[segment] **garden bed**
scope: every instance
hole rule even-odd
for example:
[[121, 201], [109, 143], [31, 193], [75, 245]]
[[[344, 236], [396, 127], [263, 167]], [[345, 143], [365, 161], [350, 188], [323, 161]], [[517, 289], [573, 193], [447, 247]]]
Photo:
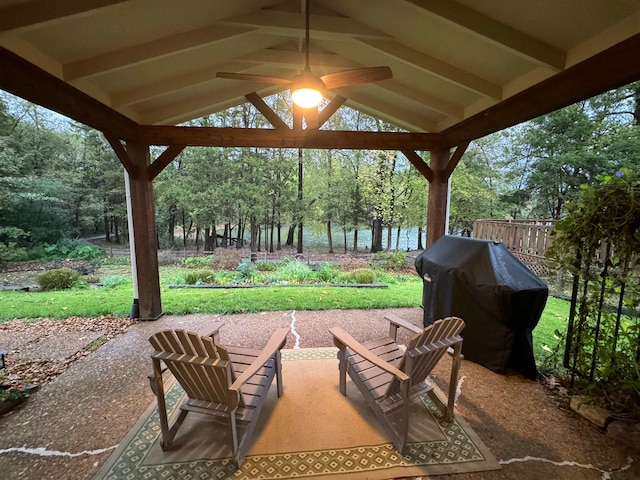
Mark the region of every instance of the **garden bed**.
[[285, 287], [339, 287], [362, 288], [388, 288], [387, 284], [378, 283], [368, 284], [332, 284], [320, 283], [298, 284], [283, 284], [281, 283], [277, 284], [233, 284], [219, 285], [215, 284], [185, 285], [172, 285], [168, 288], [178, 289], [187, 288], [202, 288], [221, 289], [244, 288]]

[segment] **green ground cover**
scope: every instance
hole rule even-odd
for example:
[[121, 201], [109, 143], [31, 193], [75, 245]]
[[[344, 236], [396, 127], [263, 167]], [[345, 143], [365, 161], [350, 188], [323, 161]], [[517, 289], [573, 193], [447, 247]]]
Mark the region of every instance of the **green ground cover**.
[[[370, 288], [336, 287], [328, 285], [298, 287], [293, 285], [264, 288], [170, 288], [182, 279], [187, 270], [182, 267], [161, 267], [161, 291], [164, 314], [220, 313], [224, 314], [265, 311], [348, 309], [376, 309], [410, 307], [419, 307], [422, 296], [422, 283], [420, 278], [414, 275], [395, 275], [388, 273], [382, 274], [379, 281], [386, 283], [388, 288]], [[100, 276], [103, 286], [78, 288], [68, 290], [45, 292], [26, 292], [6, 291], [0, 292], [0, 323], [16, 318], [23, 319], [51, 318], [62, 319], [73, 316], [94, 317], [105, 315], [128, 316], [131, 310], [132, 296], [131, 278], [125, 268], [117, 266], [101, 269]], [[542, 317], [534, 332], [534, 346], [536, 357], [540, 360], [558, 345], [559, 340], [555, 334], [557, 330], [564, 333], [569, 306], [568, 302], [550, 297]]]

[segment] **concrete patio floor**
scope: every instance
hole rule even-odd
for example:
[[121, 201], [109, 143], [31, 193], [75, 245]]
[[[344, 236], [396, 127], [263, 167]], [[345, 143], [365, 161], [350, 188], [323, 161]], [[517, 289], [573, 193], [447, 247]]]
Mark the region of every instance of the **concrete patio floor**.
[[[149, 358], [152, 349], [147, 340], [155, 331], [167, 328], [183, 328], [205, 334], [214, 320], [226, 322], [220, 332], [222, 342], [260, 348], [276, 327], [293, 327], [285, 348], [333, 347], [328, 328], [341, 325], [361, 341], [387, 334], [386, 313], [394, 313], [417, 325], [421, 323], [422, 313], [419, 308], [408, 309], [301, 312], [270, 312], [224, 316], [212, 315], [165, 316], [156, 321], [135, 323], [125, 333], [108, 342], [92, 354], [77, 361], [63, 374], [45, 385], [20, 408], [0, 418], [0, 479], [91, 479], [154, 399], [147, 380], [151, 365]], [[640, 478], [640, 459], [622, 445], [617, 445], [599, 429], [580, 417], [560, 407], [554, 397], [540, 384], [517, 375], [509, 376], [499, 375], [469, 361], [463, 361], [457, 409], [502, 464], [502, 470], [469, 474], [447, 475], [452, 479], [602, 479], [627, 480]], [[448, 359], [435, 369], [436, 382], [445, 386], [442, 380], [448, 378]]]

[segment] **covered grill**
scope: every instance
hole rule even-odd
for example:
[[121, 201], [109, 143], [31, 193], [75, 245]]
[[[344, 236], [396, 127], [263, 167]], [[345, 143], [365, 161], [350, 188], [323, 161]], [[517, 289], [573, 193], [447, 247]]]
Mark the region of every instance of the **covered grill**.
[[464, 341], [462, 351], [466, 359], [476, 362], [498, 373], [514, 370], [530, 378], [536, 378], [537, 372], [533, 351], [532, 332], [539, 320], [546, 303], [548, 292], [546, 284], [513, 255], [502, 243], [455, 236], [443, 236], [416, 258], [415, 267], [423, 279], [423, 290], [424, 326], [428, 325], [437, 319], [449, 316], [460, 316], [467, 324], [462, 333]]

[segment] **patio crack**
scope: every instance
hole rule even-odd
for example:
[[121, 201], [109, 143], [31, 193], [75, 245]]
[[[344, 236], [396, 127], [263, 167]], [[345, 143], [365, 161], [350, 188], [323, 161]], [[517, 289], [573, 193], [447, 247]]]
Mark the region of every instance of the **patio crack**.
[[517, 463], [533, 461], [548, 463], [558, 466], [567, 466], [583, 468], [589, 470], [594, 470], [601, 473], [601, 480], [610, 480], [612, 474], [630, 469], [633, 459], [628, 456], [627, 464], [619, 468], [607, 470], [603, 470], [590, 464], [584, 464], [572, 461], [560, 461], [560, 462], [538, 457], [526, 456], [522, 458], [514, 458], [506, 460], [500, 460], [497, 462], [501, 465], [507, 465], [513, 463]]
[[295, 327], [296, 319], [295, 315], [296, 311], [294, 309], [291, 314], [291, 319], [290, 330], [296, 339], [293, 349], [300, 349], [300, 336], [296, 330]]
[[0, 455], [13, 452], [25, 453], [47, 457], [53, 456], [76, 457], [87, 455], [98, 455], [113, 450], [119, 446], [117, 445], [105, 448], [93, 450], [87, 450], [74, 453], [51, 450], [41, 447], [32, 448], [26, 447], [12, 447], [4, 449], [0, 449]]

